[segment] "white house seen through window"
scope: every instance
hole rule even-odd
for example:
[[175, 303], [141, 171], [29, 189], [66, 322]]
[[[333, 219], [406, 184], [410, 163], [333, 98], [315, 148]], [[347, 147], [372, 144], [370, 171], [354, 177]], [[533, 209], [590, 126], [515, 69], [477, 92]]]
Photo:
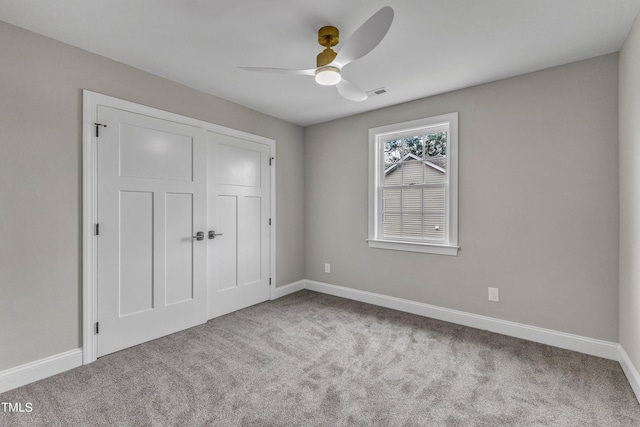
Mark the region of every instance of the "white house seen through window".
[[369, 246], [377, 248], [413, 251], [453, 255], [457, 253], [457, 112], [445, 115], [382, 127], [370, 129], [370, 171]]

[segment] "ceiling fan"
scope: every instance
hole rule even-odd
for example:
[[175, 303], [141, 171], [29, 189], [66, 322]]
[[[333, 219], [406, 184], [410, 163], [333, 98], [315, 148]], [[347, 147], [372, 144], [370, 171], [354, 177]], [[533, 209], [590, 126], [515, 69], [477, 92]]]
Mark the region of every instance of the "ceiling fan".
[[318, 34], [318, 43], [326, 48], [317, 57], [317, 67], [310, 69], [291, 69], [256, 67], [238, 67], [248, 71], [314, 76], [318, 84], [328, 86], [335, 86], [340, 94], [346, 99], [357, 102], [366, 100], [368, 96], [360, 87], [342, 78], [341, 71], [343, 67], [369, 53], [380, 43], [387, 33], [393, 20], [394, 14], [393, 9], [387, 6], [378, 11], [356, 30], [337, 53], [331, 49], [339, 42], [339, 32], [337, 28], [332, 26], [326, 26], [319, 29]]

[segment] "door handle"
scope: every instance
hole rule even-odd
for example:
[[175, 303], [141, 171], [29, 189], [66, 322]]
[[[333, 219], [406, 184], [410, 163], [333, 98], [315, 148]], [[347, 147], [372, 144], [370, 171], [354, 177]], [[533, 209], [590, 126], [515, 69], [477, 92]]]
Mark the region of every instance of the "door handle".
[[204, 232], [200, 231], [198, 232], [197, 232], [195, 236], [192, 237], [198, 241], [204, 240]]
[[211, 239], [215, 239], [216, 236], [221, 236], [224, 234], [216, 234], [214, 230], [210, 230], [208, 233], [208, 238]]

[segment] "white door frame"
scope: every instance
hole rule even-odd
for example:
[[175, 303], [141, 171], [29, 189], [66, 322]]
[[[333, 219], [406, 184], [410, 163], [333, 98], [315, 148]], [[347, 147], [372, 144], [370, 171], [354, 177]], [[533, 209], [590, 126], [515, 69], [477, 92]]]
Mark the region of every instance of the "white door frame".
[[[202, 129], [268, 145], [272, 159], [275, 155], [275, 140], [187, 117], [90, 91], [83, 89], [83, 281], [83, 346], [83, 365], [97, 360], [97, 338], [95, 330], [97, 320], [97, 237], [95, 233], [95, 225], [97, 221], [97, 140], [96, 136], [97, 108], [100, 105], [197, 127]], [[276, 279], [276, 235], [275, 162], [271, 170], [271, 213], [272, 223], [270, 231], [270, 264], [272, 283], [269, 288], [271, 298], [273, 298]]]

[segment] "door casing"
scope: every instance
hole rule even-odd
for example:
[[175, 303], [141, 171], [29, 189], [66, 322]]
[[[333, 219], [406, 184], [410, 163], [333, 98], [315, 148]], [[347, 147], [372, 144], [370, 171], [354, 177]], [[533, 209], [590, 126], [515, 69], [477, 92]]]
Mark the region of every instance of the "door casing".
[[[97, 199], [97, 141], [96, 132], [101, 131], [97, 124], [97, 107], [100, 105], [201, 128], [201, 129], [265, 144], [270, 147], [271, 158], [275, 161], [275, 140], [161, 110], [83, 89], [83, 254], [83, 319], [82, 323], [83, 353], [83, 365], [97, 360], [97, 337], [96, 330], [98, 297], [97, 290], [97, 237], [95, 231], [98, 210]], [[276, 225], [275, 162], [271, 161], [271, 197], [270, 216], [272, 220], [270, 231], [270, 276], [273, 280], [269, 288], [273, 299], [276, 280]]]

